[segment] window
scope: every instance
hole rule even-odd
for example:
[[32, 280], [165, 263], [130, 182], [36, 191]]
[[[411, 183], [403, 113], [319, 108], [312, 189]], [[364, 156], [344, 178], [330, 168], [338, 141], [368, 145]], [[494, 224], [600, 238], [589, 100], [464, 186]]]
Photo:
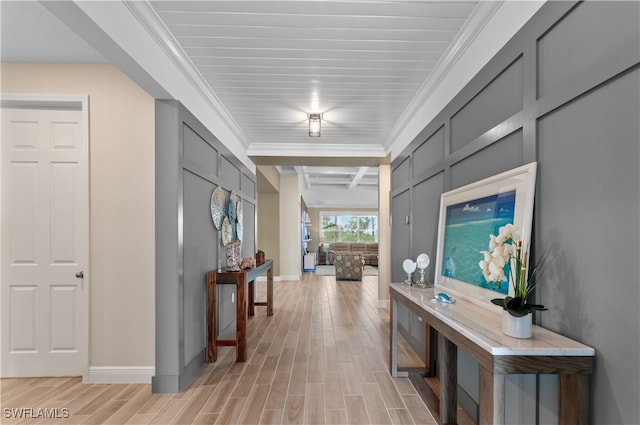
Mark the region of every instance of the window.
[[338, 213], [329, 212], [325, 213], [321, 213], [321, 236], [326, 243], [337, 242], [375, 242], [377, 239], [377, 215], [353, 213]]

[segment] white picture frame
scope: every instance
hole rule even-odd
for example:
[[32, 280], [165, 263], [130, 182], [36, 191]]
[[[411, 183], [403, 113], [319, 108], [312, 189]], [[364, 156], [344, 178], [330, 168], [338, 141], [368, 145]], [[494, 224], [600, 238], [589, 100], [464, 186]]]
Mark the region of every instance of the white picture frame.
[[[488, 251], [491, 233], [498, 235], [498, 228], [510, 220], [516, 228], [516, 234], [522, 241], [523, 249], [529, 251], [535, 190], [537, 163], [533, 162], [522, 166], [450, 191], [441, 195], [434, 283], [435, 291], [448, 293], [462, 298], [496, 312], [501, 310], [491, 303], [491, 298], [499, 298], [513, 293], [511, 282], [504, 282], [502, 288], [497, 289], [485, 281], [478, 263], [484, 258], [480, 251]], [[492, 208], [494, 216], [490, 218]]]

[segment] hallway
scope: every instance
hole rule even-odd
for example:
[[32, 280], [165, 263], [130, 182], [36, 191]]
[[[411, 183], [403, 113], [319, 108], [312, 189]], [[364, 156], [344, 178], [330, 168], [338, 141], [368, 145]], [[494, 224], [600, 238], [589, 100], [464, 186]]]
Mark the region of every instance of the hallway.
[[[274, 316], [267, 317], [261, 307], [256, 308], [256, 316], [248, 319], [248, 362], [235, 364], [235, 348], [219, 347], [218, 362], [204, 365], [195, 380], [180, 394], [151, 394], [150, 385], [139, 384], [99, 385], [83, 385], [80, 378], [3, 379], [1, 383], [3, 423], [110, 424], [436, 424], [407, 378], [391, 378], [388, 371], [389, 331], [389, 310], [377, 308], [377, 277], [365, 276], [362, 282], [336, 281], [334, 277], [305, 273], [300, 281], [274, 282]], [[34, 416], [39, 408], [58, 415], [69, 414], [67, 419], [7, 419], [6, 408], [31, 408]], [[399, 351], [400, 364], [408, 365], [420, 363], [414, 352], [403, 341]], [[258, 282], [258, 300], [264, 298], [266, 284]]]

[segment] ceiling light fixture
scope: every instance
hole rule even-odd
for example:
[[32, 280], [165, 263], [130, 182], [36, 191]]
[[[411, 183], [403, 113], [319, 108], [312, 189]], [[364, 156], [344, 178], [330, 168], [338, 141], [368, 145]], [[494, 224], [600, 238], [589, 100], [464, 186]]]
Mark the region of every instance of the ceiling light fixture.
[[309, 137], [321, 137], [321, 124], [322, 114], [318, 113], [308, 113], [309, 123]]

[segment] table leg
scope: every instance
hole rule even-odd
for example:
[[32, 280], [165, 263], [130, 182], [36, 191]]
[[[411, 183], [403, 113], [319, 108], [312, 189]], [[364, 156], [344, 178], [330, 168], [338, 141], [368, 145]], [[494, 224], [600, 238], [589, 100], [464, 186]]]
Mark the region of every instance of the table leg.
[[425, 376], [431, 377], [435, 376], [436, 368], [436, 355], [435, 350], [437, 350], [437, 338], [436, 333], [433, 329], [429, 324], [425, 322], [425, 351], [424, 355], [425, 363]]
[[208, 291], [207, 300], [207, 362], [215, 362], [217, 359], [217, 347], [216, 334], [217, 322], [216, 303], [217, 281], [215, 272], [209, 272], [207, 275], [207, 293]]
[[558, 401], [559, 405], [558, 414], [558, 421], [562, 424], [580, 425], [589, 423], [589, 375], [558, 375]]
[[440, 373], [440, 418], [443, 424], [457, 423], [457, 346], [439, 333], [438, 338]]
[[480, 425], [505, 425], [505, 374], [494, 374], [480, 364], [479, 406], [480, 414], [479, 421]]
[[247, 320], [246, 293], [247, 282], [246, 281], [246, 273], [239, 273], [237, 277], [237, 289], [236, 312], [236, 335], [237, 345], [236, 362], [245, 362], [247, 359], [247, 334], [246, 330]]
[[273, 314], [273, 269], [272, 267], [267, 270], [267, 316], [272, 316]]
[[397, 344], [398, 340], [397, 333], [398, 320], [397, 315], [398, 303], [397, 299], [392, 297], [390, 305], [390, 371], [392, 377], [398, 377], [398, 370], [397, 359], [398, 355], [397, 350]]
[[255, 296], [255, 290], [254, 281], [249, 281], [251, 282], [248, 282], [248, 316], [254, 316], [255, 314], [254, 310]]

